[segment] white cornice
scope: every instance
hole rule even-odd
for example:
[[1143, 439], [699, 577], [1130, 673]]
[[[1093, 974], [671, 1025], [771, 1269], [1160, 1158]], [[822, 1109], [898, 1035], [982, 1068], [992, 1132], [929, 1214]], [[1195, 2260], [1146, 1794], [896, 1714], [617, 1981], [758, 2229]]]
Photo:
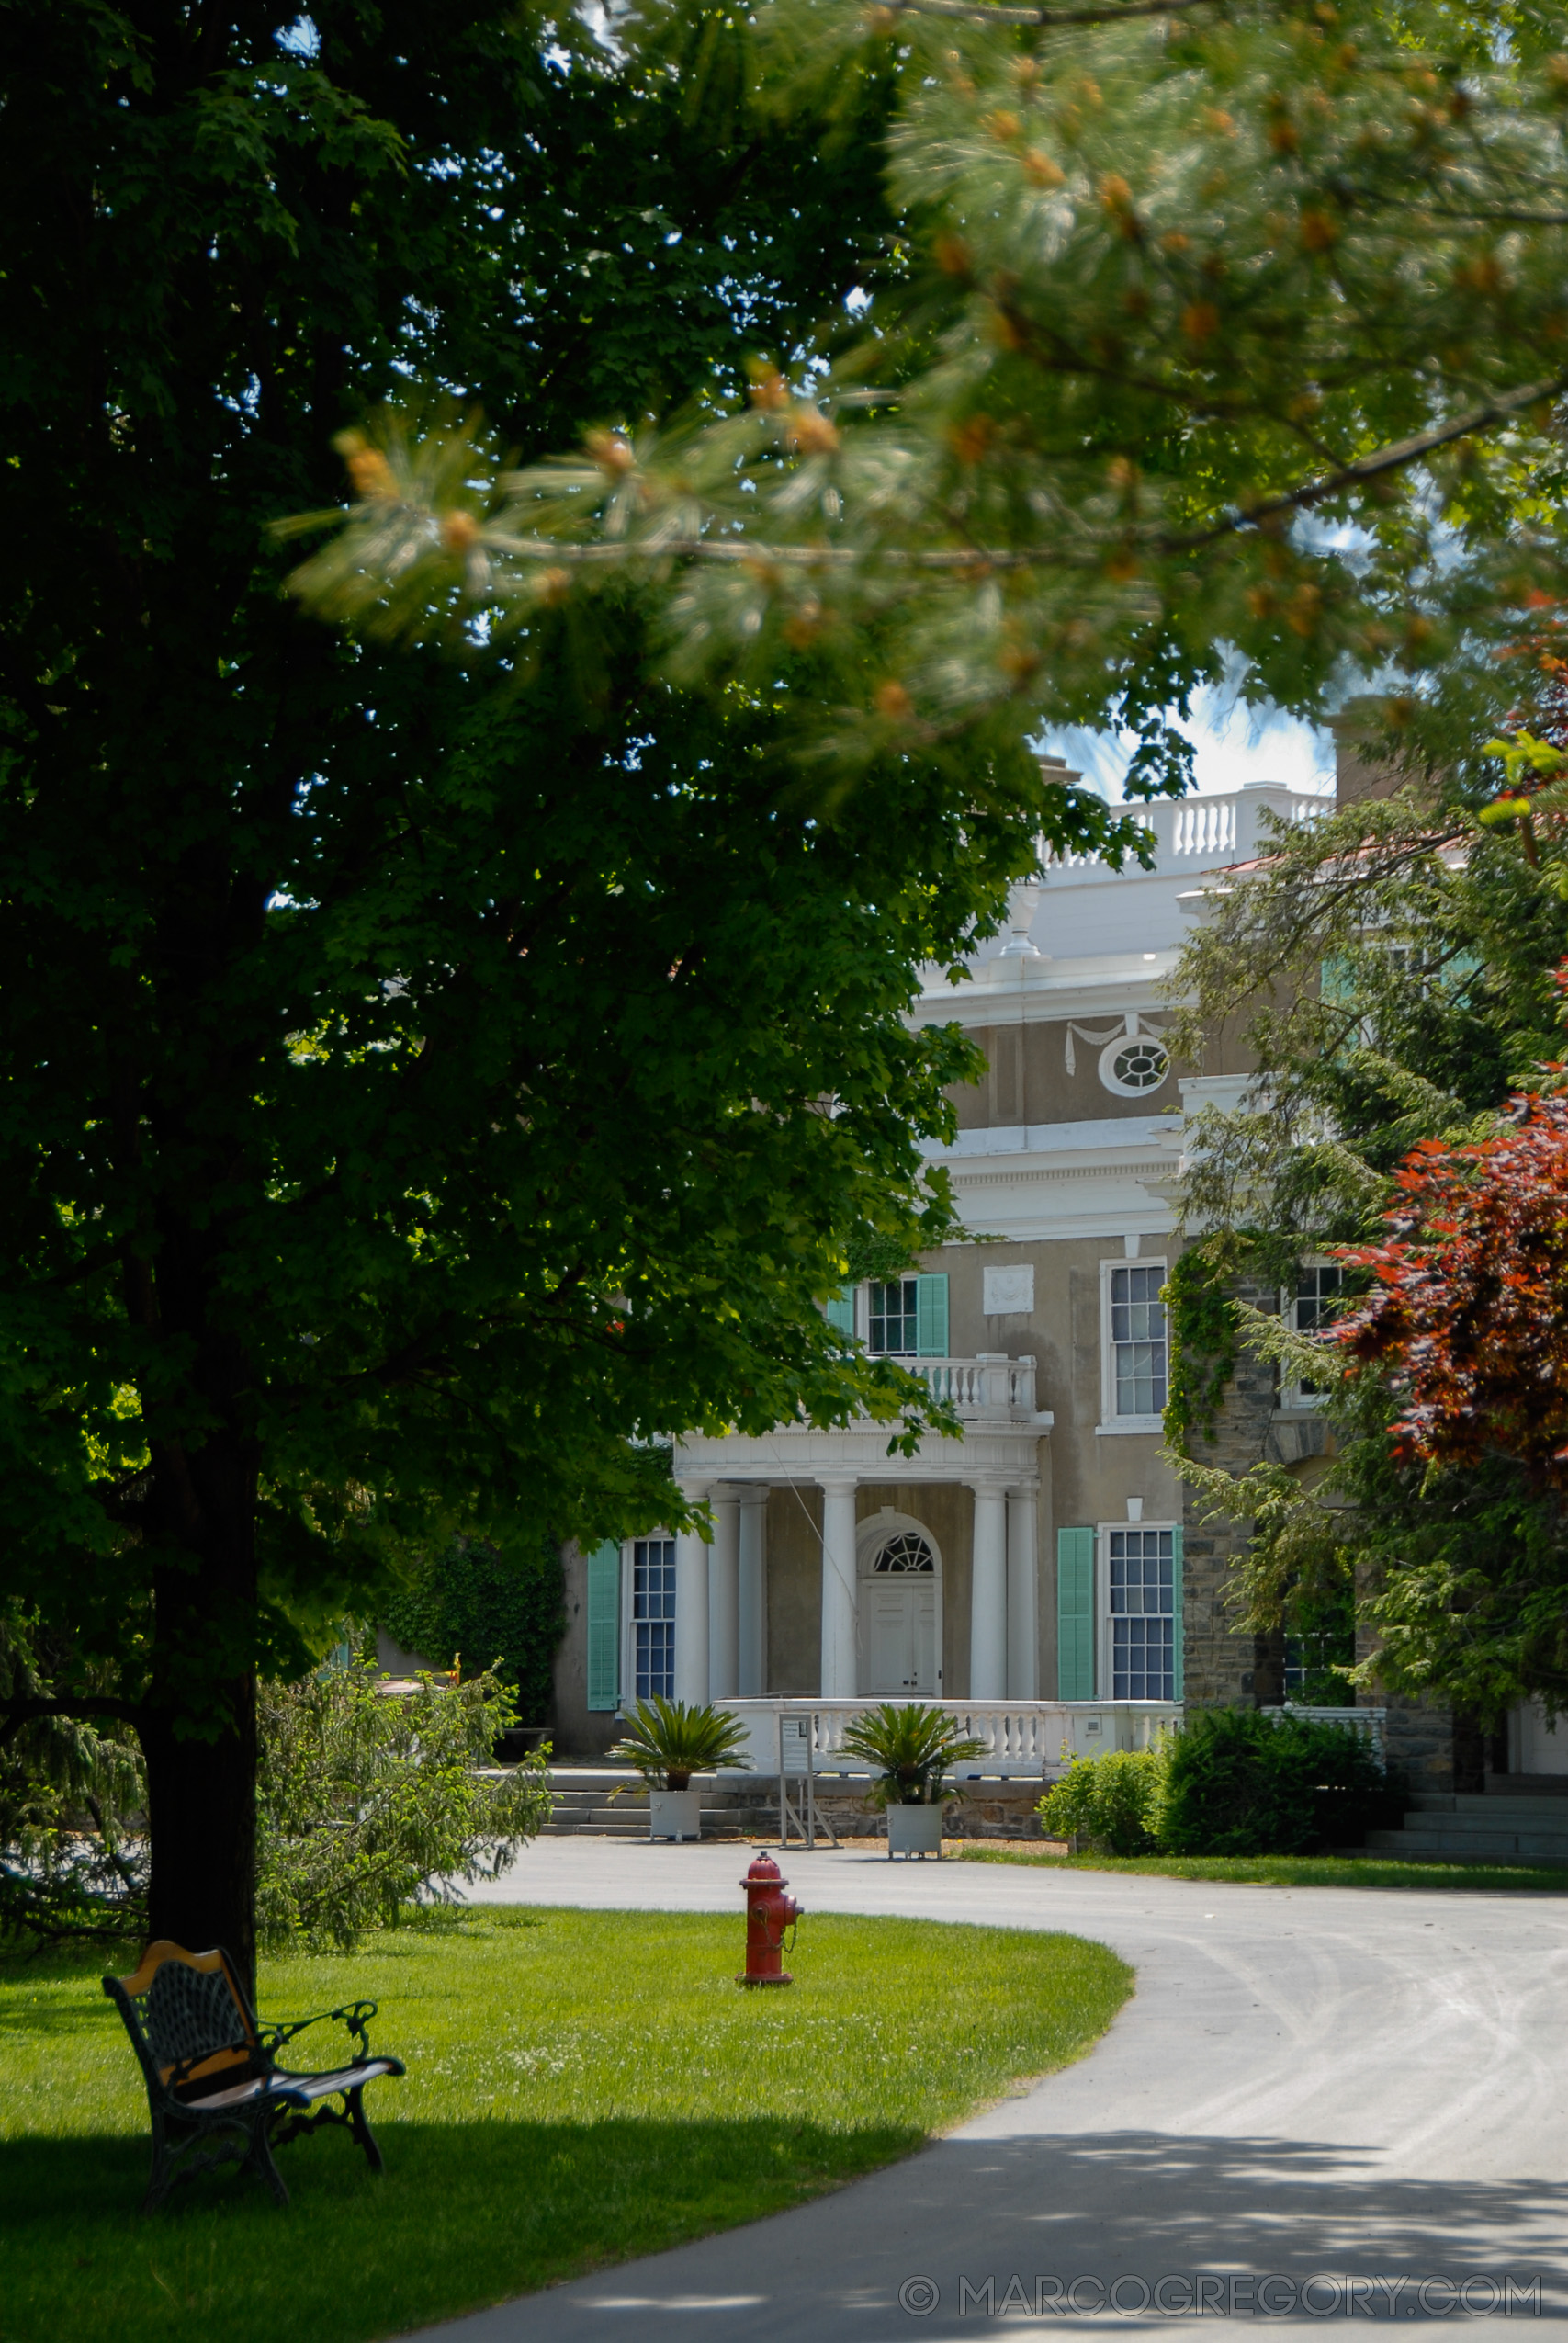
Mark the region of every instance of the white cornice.
[[927, 1438], [913, 1457], [887, 1454], [887, 1443], [897, 1425], [863, 1425], [840, 1431], [784, 1425], [767, 1434], [692, 1438], [675, 1443], [673, 1467], [681, 1481], [804, 1482], [851, 1475], [861, 1483], [942, 1482], [1021, 1483], [1038, 1471], [1038, 1443], [1051, 1431], [1052, 1416], [1043, 1413], [1030, 1423], [969, 1427], [961, 1439]]
[[[1100, 966], [1081, 962], [1052, 964], [1053, 975], [1014, 982], [979, 982], [950, 988], [944, 983], [923, 990], [911, 1019], [916, 1024], [956, 1024], [966, 1029], [1006, 1024], [1052, 1023], [1079, 1016], [1100, 1016], [1134, 1008], [1156, 1016], [1168, 1014], [1176, 1004], [1162, 990], [1162, 979], [1168, 968], [1129, 956]], [[1175, 954], [1160, 955], [1161, 962], [1174, 966]]]

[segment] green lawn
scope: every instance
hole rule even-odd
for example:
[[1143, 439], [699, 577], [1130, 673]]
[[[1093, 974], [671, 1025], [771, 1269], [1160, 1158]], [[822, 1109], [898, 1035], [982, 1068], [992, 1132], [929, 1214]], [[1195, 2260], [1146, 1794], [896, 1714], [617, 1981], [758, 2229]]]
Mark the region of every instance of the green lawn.
[[1568, 1868], [1529, 1864], [1423, 1863], [1361, 1858], [1262, 1856], [1243, 1858], [1154, 1856], [1122, 1858], [1088, 1853], [1069, 1855], [1043, 1851], [966, 1843], [946, 1846], [965, 1861], [1168, 1876], [1197, 1881], [1292, 1886], [1344, 1886], [1364, 1888], [1542, 1891], [1561, 1895], [1568, 1893]]
[[294, 2202], [286, 2213], [229, 2167], [186, 2185], [151, 2222], [137, 2215], [147, 2165], [145, 2098], [119, 2019], [96, 1985], [101, 1960], [55, 1954], [0, 1958], [0, 2339], [19, 2343], [277, 2343], [378, 2337], [785, 2207], [906, 2154], [1013, 2081], [1076, 2059], [1100, 2037], [1132, 1987], [1132, 1971], [1105, 1948], [1067, 1936], [880, 1919], [806, 1918], [791, 1963], [797, 1983], [781, 1992], [740, 1992], [741, 1918], [490, 1907], [452, 1926], [378, 1937], [355, 1955], [265, 1964], [261, 2015], [276, 2020], [369, 1994], [381, 2003], [371, 2043], [407, 2059], [409, 2077], [374, 2084], [366, 2097], [389, 2167], [378, 2181], [341, 2132], [298, 2141], [279, 2154]]

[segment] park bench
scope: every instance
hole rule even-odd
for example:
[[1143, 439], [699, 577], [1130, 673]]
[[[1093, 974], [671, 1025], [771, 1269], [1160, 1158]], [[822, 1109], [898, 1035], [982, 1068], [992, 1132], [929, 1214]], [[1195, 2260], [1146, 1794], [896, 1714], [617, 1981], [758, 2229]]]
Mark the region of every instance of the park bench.
[[[225, 1952], [191, 1953], [170, 1941], [152, 1942], [134, 1975], [103, 1978], [103, 1989], [120, 2010], [146, 2082], [152, 2126], [152, 2167], [142, 2212], [152, 2213], [177, 2181], [230, 2159], [265, 2179], [280, 2204], [289, 2200], [271, 2151], [299, 2134], [333, 2123], [345, 2125], [377, 2172], [383, 2160], [362, 2109], [362, 2088], [373, 2078], [407, 2072], [398, 2058], [370, 2055], [367, 2029], [378, 2003], [365, 2000], [282, 2026], [260, 2026]], [[277, 2065], [277, 2053], [309, 2026], [341, 2019], [355, 2044], [352, 2063], [324, 2071], [299, 2071]]]

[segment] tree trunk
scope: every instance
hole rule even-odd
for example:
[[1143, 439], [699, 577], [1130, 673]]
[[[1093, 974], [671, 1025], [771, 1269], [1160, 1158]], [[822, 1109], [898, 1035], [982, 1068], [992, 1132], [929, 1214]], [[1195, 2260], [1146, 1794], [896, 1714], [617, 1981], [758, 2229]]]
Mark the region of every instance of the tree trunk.
[[192, 1952], [220, 1945], [231, 1954], [248, 1995], [254, 1996], [255, 1769], [256, 1763], [254, 1678], [247, 1675], [209, 1688], [229, 1707], [232, 1722], [212, 1740], [180, 1737], [180, 1717], [166, 1711], [144, 1711], [139, 1730], [147, 1767], [152, 1839], [149, 1937], [172, 1939]]
[[178, 1531], [163, 1541], [166, 1557], [153, 1577], [154, 1639], [152, 1689], [137, 1723], [147, 1765], [151, 1832], [150, 1934], [199, 1952], [220, 1944], [231, 1955], [247, 1991], [254, 1995], [256, 1745], [254, 1656], [257, 1594], [255, 1547], [256, 1458], [251, 1441], [222, 1432], [188, 1453], [175, 1446], [153, 1456], [165, 1522], [178, 1517]]

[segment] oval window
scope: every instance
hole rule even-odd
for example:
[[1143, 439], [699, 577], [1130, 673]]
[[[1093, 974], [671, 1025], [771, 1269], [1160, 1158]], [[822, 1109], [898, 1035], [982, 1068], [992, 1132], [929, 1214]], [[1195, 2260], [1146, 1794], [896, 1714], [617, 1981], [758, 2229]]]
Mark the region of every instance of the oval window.
[[1102, 1083], [1113, 1094], [1128, 1097], [1145, 1096], [1163, 1085], [1169, 1071], [1169, 1057], [1162, 1043], [1148, 1034], [1114, 1040], [1101, 1054], [1098, 1070]]

